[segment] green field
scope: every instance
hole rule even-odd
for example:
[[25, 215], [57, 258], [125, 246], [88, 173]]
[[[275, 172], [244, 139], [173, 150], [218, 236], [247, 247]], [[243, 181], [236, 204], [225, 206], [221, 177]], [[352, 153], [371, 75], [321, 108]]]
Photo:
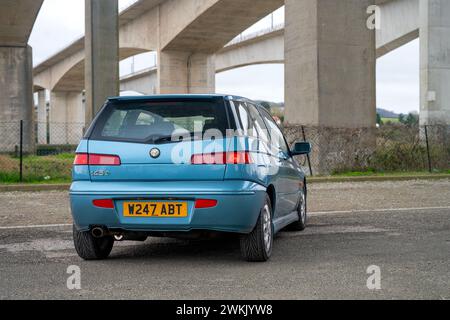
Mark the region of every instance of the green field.
[[394, 123], [399, 123], [399, 119], [397, 118], [382, 118], [383, 123], [389, 123], [387, 122]]

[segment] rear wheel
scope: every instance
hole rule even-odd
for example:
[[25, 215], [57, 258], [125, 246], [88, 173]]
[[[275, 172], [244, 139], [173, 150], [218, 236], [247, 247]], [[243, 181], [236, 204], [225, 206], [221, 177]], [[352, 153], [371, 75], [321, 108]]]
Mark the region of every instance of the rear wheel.
[[254, 229], [250, 234], [241, 236], [240, 245], [243, 258], [251, 262], [262, 262], [267, 261], [270, 257], [272, 252], [273, 240], [272, 211], [270, 199], [267, 195], [265, 202], [262, 208], [256, 225]]
[[89, 231], [83, 232], [78, 231], [74, 224], [73, 229], [73, 236], [75, 248], [78, 254], [82, 259], [87, 260], [97, 260], [106, 259], [109, 255], [113, 247], [114, 241], [113, 237], [107, 236], [101, 238], [97, 238], [93, 237]]

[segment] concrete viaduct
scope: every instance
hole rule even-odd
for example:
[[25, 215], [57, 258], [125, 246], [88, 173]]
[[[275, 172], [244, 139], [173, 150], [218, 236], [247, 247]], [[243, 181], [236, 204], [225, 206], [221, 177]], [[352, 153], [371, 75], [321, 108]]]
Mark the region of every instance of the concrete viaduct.
[[[343, 153], [341, 149], [330, 150], [330, 145], [342, 146], [351, 144], [351, 148], [361, 150], [373, 144], [371, 133], [375, 124], [376, 88], [375, 67], [377, 58], [420, 36], [421, 42], [421, 123], [450, 123], [450, 0], [182, 0], [140, 0], [117, 17], [117, 2], [102, 0], [87, 0], [87, 38], [82, 38], [34, 68], [34, 91], [39, 93], [38, 121], [42, 119], [45, 104], [44, 89], [50, 91], [50, 123], [88, 123], [107, 95], [119, 94], [118, 61], [143, 52], [156, 51], [158, 59], [157, 68], [122, 79], [122, 88], [151, 93], [209, 93], [215, 90], [215, 73], [243, 66], [264, 63], [285, 63], [285, 93], [287, 132], [290, 141], [299, 138], [298, 125], [306, 125], [318, 131], [328, 147], [320, 150], [321, 141], [317, 141], [316, 157], [326, 159], [331, 154]], [[286, 26], [241, 41], [229, 42], [247, 28], [283, 5], [286, 6]], [[375, 3], [380, 7], [381, 27], [378, 31], [368, 29], [366, 22], [369, 16], [367, 8]], [[51, 143], [73, 143], [81, 134], [65, 128], [65, 136], [50, 133]], [[21, 112], [11, 116], [16, 119], [31, 117]], [[86, 89], [86, 107], [83, 109], [82, 92]], [[44, 142], [44, 137], [39, 134], [38, 141]], [[346, 150], [346, 154], [352, 157], [352, 150]], [[23, 108], [31, 108], [24, 101]]]
[[[285, 23], [244, 36], [234, 40], [228, 44], [215, 55], [215, 72], [219, 73], [238, 68], [252, 65], [263, 64], [285, 64], [284, 56], [285, 52], [284, 47], [284, 31]], [[376, 31], [376, 56], [378, 58], [419, 37], [419, 0], [398, 0], [385, 3], [380, 6], [382, 19], [381, 20], [382, 25], [380, 29]], [[131, 74], [125, 76], [120, 79], [121, 91], [132, 90], [146, 94], [155, 94], [157, 85], [157, 67], [153, 67]]]

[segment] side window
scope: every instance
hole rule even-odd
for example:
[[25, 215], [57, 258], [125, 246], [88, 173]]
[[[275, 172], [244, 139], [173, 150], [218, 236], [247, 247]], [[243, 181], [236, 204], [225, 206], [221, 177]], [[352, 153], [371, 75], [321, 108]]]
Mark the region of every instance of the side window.
[[120, 128], [122, 127], [124, 120], [128, 112], [119, 110], [115, 110], [106, 123], [102, 132], [102, 136], [106, 136], [115, 137], [119, 136], [120, 132]]
[[247, 103], [249, 109], [250, 115], [254, 122], [254, 126], [255, 126], [260, 138], [264, 141], [268, 142], [269, 140], [268, 130], [259, 112], [257, 107], [251, 103]]
[[253, 136], [253, 137], [257, 137], [258, 133], [255, 123], [255, 121], [252, 117], [249, 109], [246, 103], [245, 102], [237, 101], [233, 101], [234, 110], [235, 110], [239, 123], [244, 135]]
[[154, 123], [154, 119], [150, 114], [143, 112], [141, 112], [138, 117], [136, 121], [136, 125], [150, 125]]
[[267, 111], [263, 110], [261, 110], [261, 114], [268, 128], [271, 140], [272, 145], [280, 151], [282, 151], [287, 154], [289, 154], [289, 148], [286, 143], [284, 136], [280, 129], [275, 122], [272, 117]]

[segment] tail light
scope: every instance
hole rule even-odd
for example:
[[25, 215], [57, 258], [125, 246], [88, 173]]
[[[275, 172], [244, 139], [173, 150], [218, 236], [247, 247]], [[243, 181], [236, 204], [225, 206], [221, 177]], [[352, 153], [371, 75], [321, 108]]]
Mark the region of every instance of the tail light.
[[113, 155], [91, 154], [83, 153], [79, 153], [78, 155], [77, 153], [74, 161], [74, 165], [97, 165], [102, 166], [100, 165], [111, 166], [119, 166], [121, 165], [121, 161], [119, 156]]
[[93, 200], [93, 205], [96, 207], [110, 209], [114, 209], [114, 203], [112, 199], [95, 199], [97, 200]]
[[76, 165], [88, 165], [88, 155], [87, 153], [84, 153], [80, 154], [76, 154], [75, 159], [73, 164]]
[[250, 152], [246, 151], [239, 151], [235, 152], [218, 153], [200, 154], [196, 154], [192, 155], [191, 160], [191, 164], [198, 165], [210, 165], [233, 164], [252, 164], [253, 162]]
[[217, 200], [199, 199], [195, 201], [195, 207], [196, 209], [200, 209], [211, 208], [216, 206], [218, 202]]

